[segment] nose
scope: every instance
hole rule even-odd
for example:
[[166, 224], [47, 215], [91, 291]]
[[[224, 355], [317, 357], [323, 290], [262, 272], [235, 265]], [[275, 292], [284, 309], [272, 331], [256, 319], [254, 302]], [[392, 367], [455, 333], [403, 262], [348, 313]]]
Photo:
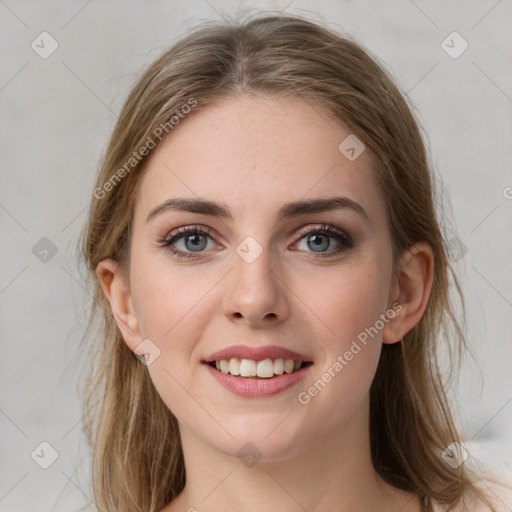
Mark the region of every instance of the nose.
[[252, 327], [262, 327], [279, 324], [289, 316], [289, 289], [286, 285], [277, 265], [272, 264], [269, 250], [264, 250], [254, 261], [250, 262], [245, 260], [237, 254], [234, 257], [234, 269], [229, 273], [230, 278], [226, 284], [226, 291], [224, 295], [223, 308], [225, 314], [232, 322], [244, 323]]

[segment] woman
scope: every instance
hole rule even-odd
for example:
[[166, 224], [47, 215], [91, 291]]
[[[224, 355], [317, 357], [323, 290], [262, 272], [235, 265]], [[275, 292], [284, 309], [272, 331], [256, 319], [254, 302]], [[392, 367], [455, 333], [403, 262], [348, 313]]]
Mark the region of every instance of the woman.
[[467, 454], [454, 425], [436, 361], [437, 347], [443, 340], [459, 348], [465, 343], [449, 302], [450, 275], [457, 292], [434, 206], [432, 180], [419, 128], [402, 94], [376, 60], [356, 42], [306, 20], [287, 16], [266, 16], [238, 25], [208, 24], [182, 39], [148, 68], [129, 95], [113, 133], [96, 184], [81, 248], [95, 288], [90, 327], [98, 320], [87, 400], [87, 434], [94, 451], [93, 484], [98, 511], [252, 510], [360, 510], [413, 512], [439, 510], [497, 510], [466, 463]]

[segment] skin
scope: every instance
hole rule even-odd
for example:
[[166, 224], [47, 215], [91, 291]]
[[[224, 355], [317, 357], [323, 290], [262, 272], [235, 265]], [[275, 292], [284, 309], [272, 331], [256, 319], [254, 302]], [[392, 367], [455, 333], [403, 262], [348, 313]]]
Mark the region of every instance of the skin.
[[[383, 343], [396, 343], [421, 319], [432, 285], [433, 253], [428, 245], [421, 242], [399, 258], [397, 275], [392, 275], [391, 245], [384, 198], [378, 184], [369, 149], [351, 162], [337, 148], [351, 132], [322, 108], [298, 97], [241, 96], [213, 103], [188, 115], [152, 153], [136, 197], [128, 283], [116, 262], [110, 259], [100, 262], [96, 271], [128, 347], [137, 354], [144, 353], [143, 339], [149, 339], [161, 352], [147, 368], [158, 392], [179, 421], [187, 474], [186, 489], [161, 512], [196, 508], [201, 511], [244, 510], [317, 511], [331, 510], [420, 512], [420, 503], [414, 496], [383, 483], [372, 467], [369, 440], [369, 391]], [[314, 363], [302, 381], [274, 397], [241, 398], [222, 388], [200, 361], [216, 351], [234, 344], [261, 345], [277, 344], [307, 355]], [[398, 300], [402, 307], [355, 357], [306, 405], [296, 399], [326, 372], [363, 330], [374, 324]], [[347, 196], [365, 209], [368, 219], [349, 208], [277, 220], [276, 213], [285, 202], [334, 196]], [[178, 258], [158, 243], [178, 227], [193, 225], [211, 228], [211, 237], [198, 258]], [[169, 198], [201, 198], [223, 203], [232, 212], [233, 220], [169, 209], [146, 221], [149, 212]], [[322, 238], [320, 253], [308, 244], [312, 237], [298, 230], [319, 228], [324, 223], [350, 234], [355, 246], [333, 254], [339, 243], [333, 238]], [[250, 264], [237, 254], [236, 247], [249, 235], [261, 245], [262, 253]], [[246, 467], [235, 454], [250, 441], [262, 456], [254, 466]], [[173, 242], [178, 250], [193, 252], [190, 236]]]

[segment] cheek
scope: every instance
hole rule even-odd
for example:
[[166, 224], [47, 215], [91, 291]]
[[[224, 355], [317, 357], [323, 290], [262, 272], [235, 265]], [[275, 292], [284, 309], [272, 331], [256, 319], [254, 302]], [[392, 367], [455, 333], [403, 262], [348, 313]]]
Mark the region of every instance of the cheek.
[[[386, 312], [389, 283], [389, 268], [384, 264], [378, 262], [376, 258], [369, 258], [369, 261], [360, 264], [348, 266], [333, 272], [323, 280], [323, 286], [317, 286], [306, 295], [309, 303], [314, 305], [317, 316], [322, 319], [328, 328], [328, 335], [323, 343], [326, 353], [336, 354], [349, 348], [352, 340], [358, 339], [364, 339], [364, 333], [371, 329], [375, 346], [381, 339], [382, 324], [378, 322], [380, 315]], [[371, 328], [377, 326], [378, 334]]]
[[[142, 252], [134, 251], [132, 262], [133, 272], [131, 276], [132, 292], [136, 300], [136, 309], [142, 338], [146, 338], [152, 341], [158, 349], [158, 356], [148, 368], [153, 382], [164, 400], [171, 409], [178, 411], [181, 404], [191, 400], [182, 386], [189, 388], [193, 374], [197, 368], [191, 367], [192, 363], [197, 363], [196, 359], [192, 360], [192, 356], [197, 357], [193, 351], [215, 312], [216, 304], [212, 302], [211, 297], [219, 277], [213, 273], [203, 274], [198, 279], [197, 272], [193, 267], [187, 268], [168, 263], [166, 256], [158, 255], [152, 258]], [[172, 404], [167, 401], [172, 398]]]
[[[198, 279], [191, 270], [186, 271], [175, 266], [173, 270], [158, 258], [145, 264], [141, 257], [134, 268], [139, 270], [133, 275], [132, 292], [137, 297], [136, 306], [142, 337], [150, 339], [158, 348], [158, 355], [148, 367], [149, 374], [156, 389], [163, 401], [176, 417], [187, 423], [198, 417], [207, 423], [209, 419], [199, 404], [204, 401], [201, 388], [194, 389], [194, 373], [197, 368], [191, 368], [193, 350], [211, 318], [213, 304], [209, 301], [207, 293], [217, 282], [211, 276]], [[194, 399], [190, 398], [192, 390]]]
[[329, 329], [324, 330], [327, 334], [317, 341], [323, 353], [315, 372], [301, 390], [302, 394], [298, 401], [310, 409], [313, 417], [318, 413], [318, 418], [324, 418], [323, 408], [328, 407], [331, 412], [329, 416], [334, 423], [342, 421], [354, 411], [367, 394], [379, 360], [382, 344], [382, 330], [385, 324], [381, 315], [385, 315], [386, 311], [390, 272], [390, 264], [385, 257], [377, 257], [367, 252], [367, 258], [360, 257], [356, 264], [340, 268], [323, 280], [325, 284], [321, 287], [316, 287], [308, 296], [308, 303], [315, 305], [315, 313]]
[[141, 335], [153, 340], [164, 350], [170, 346], [175, 350], [180, 348], [190, 338], [184, 335], [183, 329], [194, 327], [195, 332], [201, 326], [197, 323], [208, 317], [201, 310], [207, 303], [205, 295], [215, 282], [211, 276], [203, 276], [200, 280], [192, 267], [187, 269], [181, 268], [175, 264], [167, 263], [165, 255], [152, 258], [142, 254], [134, 254], [132, 268], [136, 269], [131, 276], [132, 282], [132, 292], [136, 300], [136, 308], [141, 330]]

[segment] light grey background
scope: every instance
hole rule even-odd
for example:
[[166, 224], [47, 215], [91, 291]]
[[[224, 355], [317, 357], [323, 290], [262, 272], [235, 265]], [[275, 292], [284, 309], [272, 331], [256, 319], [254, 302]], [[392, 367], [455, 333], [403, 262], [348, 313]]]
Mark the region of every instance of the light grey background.
[[[88, 453], [81, 434], [81, 414], [76, 390], [80, 361], [77, 349], [85, 319], [85, 292], [76, 261], [76, 243], [93, 187], [93, 177], [123, 101], [141, 70], [169, 44], [199, 21], [218, 18], [250, 6], [306, 15], [329, 23], [334, 28], [354, 35], [384, 62], [416, 107], [429, 138], [434, 166], [443, 183], [447, 213], [452, 216], [451, 237], [456, 235], [468, 250], [457, 265], [467, 298], [469, 335], [474, 357], [466, 360], [461, 385], [455, 390], [463, 433], [471, 457], [495, 470], [512, 472], [512, 271], [512, 199], [511, 147], [512, 135], [512, 4], [510, 0], [452, 1], [264, 1], [253, 4], [230, 1], [84, 1], [50, 2], [0, 0], [1, 57], [0, 102], [2, 124], [0, 214], [2, 251], [0, 265], [1, 348], [0, 399], [0, 511], [71, 511], [88, 502], [91, 493], [88, 478]], [[30, 454], [45, 440], [58, 451], [58, 459], [47, 469], [40, 468]], [[441, 45], [456, 30], [470, 46], [458, 59], [448, 55]], [[46, 30], [58, 43], [57, 51], [44, 60], [30, 47], [33, 40], [42, 47], [40, 34]], [[42, 263], [31, 250], [45, 236], [56, 246], [57, 254]], [[460, 50], [464, 41], [450, 37], [445, 44]], [[39, 461], [49, 456], [49, 449], [38, 447]]]

